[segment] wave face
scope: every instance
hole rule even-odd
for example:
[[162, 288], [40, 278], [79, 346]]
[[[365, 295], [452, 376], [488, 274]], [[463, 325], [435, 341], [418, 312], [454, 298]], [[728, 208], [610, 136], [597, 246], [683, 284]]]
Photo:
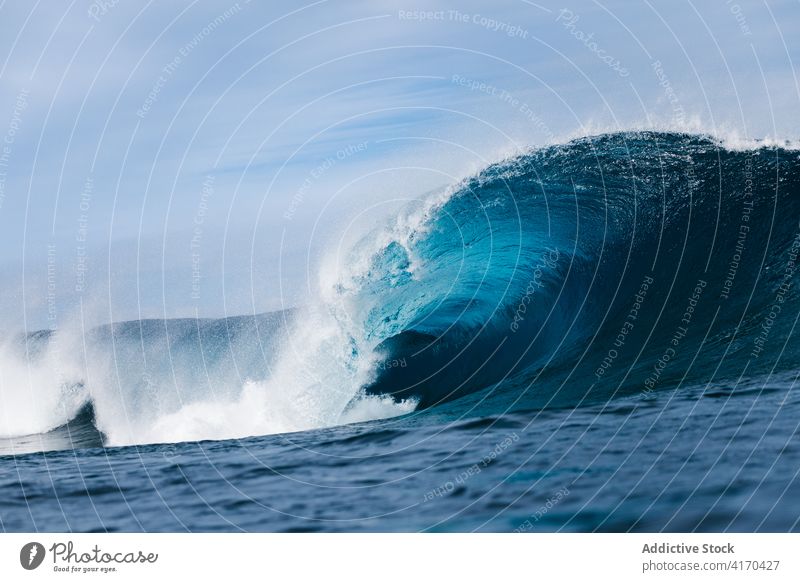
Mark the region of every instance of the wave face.
[[378, 338], [383, 363], [369, 391], [416, 399], [427, 408], [483, 389], [474, 406], [479, 414], [512, 406], [566, 406], [623, 395], [642, 394], [688, 382], [714, 382], [722, 376], [794, 367], [799, 356], [792, 333], [798, 311], [794, 264], [800, 243], [800, 153], [779, 147], [730, 148], [707, 137], [651, 132], [604, 135], [538, 150], [491, 166], [460, 185], [410, 233], [381, 247], [355, 286], [368, 335]]
[[601, 135], [539, 149], [490, 166], [473, 177], [411, 205], [386, 225], [367, 234], [345, 253], [322, 261], [317, 302], [292, 312], [223, 320], [135, 322], [95, 330], [87, 347], [69, 346], [64, 334], [27, 337], [27, 362], [4, 348], [3, 366], [29, 387], [23, 399], [7, 380], [1, 390], [12, 411], [0, 420], [1, 437], [43, 432], [65, 424], [90, 406], [106, 445], [225, 438], [310, 429], [431, 409], [427, 413], [487, 416], [513, 409], [573, 406], [680, 386], [797, 369], [800, 355], [793, 331], [799, 309], [794, 266], [800, 246], [800, 153], [789, 148], [756, 144], [733, 148], [706, 136], [645, 132]]

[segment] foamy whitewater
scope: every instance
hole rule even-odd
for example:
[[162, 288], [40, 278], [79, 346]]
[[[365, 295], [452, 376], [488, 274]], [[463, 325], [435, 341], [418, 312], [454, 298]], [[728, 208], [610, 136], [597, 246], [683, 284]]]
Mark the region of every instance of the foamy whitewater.
[[[128, 322], [90, 331], [85, 338], [75, 331], [41, 332], [7, 341], [0, 352], [2, 359], [0, 437], [14, 437], [46, 432], [67, 424], [87, 406], [92, 406], [96, 424], [108, 446], [230, 438], [299, 431], [400, 415], [415, 410], [415, 399], [396, 400], [386, 395], [367, 395], [363, 389], [374, 381], [382, 364], [375, 350], [385, 336], [370, 334], [364, 319], [368, 310], [377, 307], [379, 297], [367, 306], [361, 293], [375, 261], [387, 246], [399, 245], [408, 251], [409, 240], [422, 234], [435, 209], [442, 206], [453, 190], [429, 196], [421, 206], [398, 216], [396, 221], [360, 240], [345, 256], [328, 256], [322, 263], [316, 296], [321, 300], [293, 311], [217, 321], [199, 320]], [[212, 354], [205, 354], [203, 344], [213, 346]]]

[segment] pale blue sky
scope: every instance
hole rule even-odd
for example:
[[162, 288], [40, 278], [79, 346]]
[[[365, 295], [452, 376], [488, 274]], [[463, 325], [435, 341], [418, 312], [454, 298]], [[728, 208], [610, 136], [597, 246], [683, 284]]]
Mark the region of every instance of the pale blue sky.
[[[91, 320], [105, 321], [147, 316], [220, 315], [272, 309], [302, 301], [314, 257], [356, 218], [369, 225], [408, 200], [523, 147], [593, 132], [654, 125], [749, 137], [800, 137], [800, 90], [795, 65], [800, 59], [800, 1], [628, 2], [393, 2], [385, 1], [293, 3], [80, 1], [68, 2], [3, 2], [0, 6], [0, 141], [10, 137], [0, 170], [0, 270], [3, 274], [0, 315], [6, 327], [39, 327], [67, 321], [81, 298]], [[56, 320], [47, 320], [48, 306], [56, 311]], [[48, 256], [52, 292], [48, 302]]]

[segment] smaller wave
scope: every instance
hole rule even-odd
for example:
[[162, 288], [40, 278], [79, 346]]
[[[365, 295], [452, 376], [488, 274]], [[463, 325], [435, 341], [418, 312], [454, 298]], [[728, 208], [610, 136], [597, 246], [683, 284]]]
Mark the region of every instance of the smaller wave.
[[76, 416], [89, 401], [89, 395], [84, 385], [82, 370], [71, 354], [78, 353], [73, 342], [62, 336], [56, 336], [46, 332], [40, 332], [26, 338], [15, 338], [7, 340], [0, 346], [0, 438], [44, 433], [65, 425]]
[[363, 363], [352, 349], [354, 339], [339, 324], [334, 310], [325, 305], [314, 305], [300, 310], [214, 320], [181, 319], [132, 321], [96, 328], [84, 336], [68, 330], [42, 331], [7, 340], [0, 349], [0, 439], [13, 439], [0, 449], [16, 452], [46, 448], [98, 445], [99, 435], [106, 446], [226, 439], [306, 430], [405, 414], [414, 409], [414, 402], [364, 394], [360, 384], [366, 377], [358, 372]]

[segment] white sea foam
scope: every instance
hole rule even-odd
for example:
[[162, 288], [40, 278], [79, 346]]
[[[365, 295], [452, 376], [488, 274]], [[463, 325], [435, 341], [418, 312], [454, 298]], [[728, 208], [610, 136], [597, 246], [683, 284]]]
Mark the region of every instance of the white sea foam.
[[66, 423], [74, 417], [88, 400], [88, 393], [81, 383], [82, 375], [73, 356], [73, 346], [62, 336], [56, 335], [47, 345], [43, 353], [34, 358], [29, 358], [20, 342], [6, 341], [0, 348], [0, 437], [9, 437], [46, 432]]
[[396, 416], [412, 412], [417, 405], [413, 400], [397, 401], [389, 397], [364, 394], [364, 387], [376, 378], [379, 361], [375, 349], [384, 337], [368, 333], [364, 321], [369, 308], [360, 292], [374, 256], [393, 241], [410, 250], [410, 237], [424, 229], [432, 213], [452, 195], [452, 190], [432, 196], [340, 256], [331, 255], [323, 259], [319, 272], [317, 301], [299, 310], [296, 314], [268, 378], [262, 381], [249, 381], [232, 391], [221, 377], [210, 383], [215, 388], [200, 395], [182, 390], [180, 399], [164, 398], [165, 387], [159, 388], [161, 403], [156, 399], [146, 402], [113, 393], [106, 389], [92, 390], [98, 426], [112, 445], [232, 438], [299, 431]]
[[[432, 212], [453, 193], [438, 193], [387, 225], [366, 242], [348, 249], [341, 257], [332, 255], [322, 260], [315, 302], [297, 310], [266, 380], [256, 381], [223, 375], [213, 368], [204, 370], [204, 381], [198, 383], [184, 364], [174, 361], [171, 344], [146, 345], [152, 338], [141, 339], [147, 365], [143, 373], [141, 349], [134, 349], [134, 361], [112, 336], [92, 337], [60, 332], [51, 337], [42, 354], [28, 359], [18, 341], [0, 348], [0, 436], [18, 436], [49, 431], [70, 421], [88, 401], [93, 405], [96, 425], [111, 446], [231, 438], [299, 431], [402, 415], [413, 411], [417, 403], [364, 394], [364, 387], [375, 379], [379, 364], [375, 349], [382, 337], [366, 334], [360, 285], [370, 268], [373, 256], [394, 241], [410, 249], [409, 238], [424, 228]], [[230, 348], [233, 352], [260, 349], [256, 346], [235, 345]], [[206, 366], [201, 358], [195, 366]]]

